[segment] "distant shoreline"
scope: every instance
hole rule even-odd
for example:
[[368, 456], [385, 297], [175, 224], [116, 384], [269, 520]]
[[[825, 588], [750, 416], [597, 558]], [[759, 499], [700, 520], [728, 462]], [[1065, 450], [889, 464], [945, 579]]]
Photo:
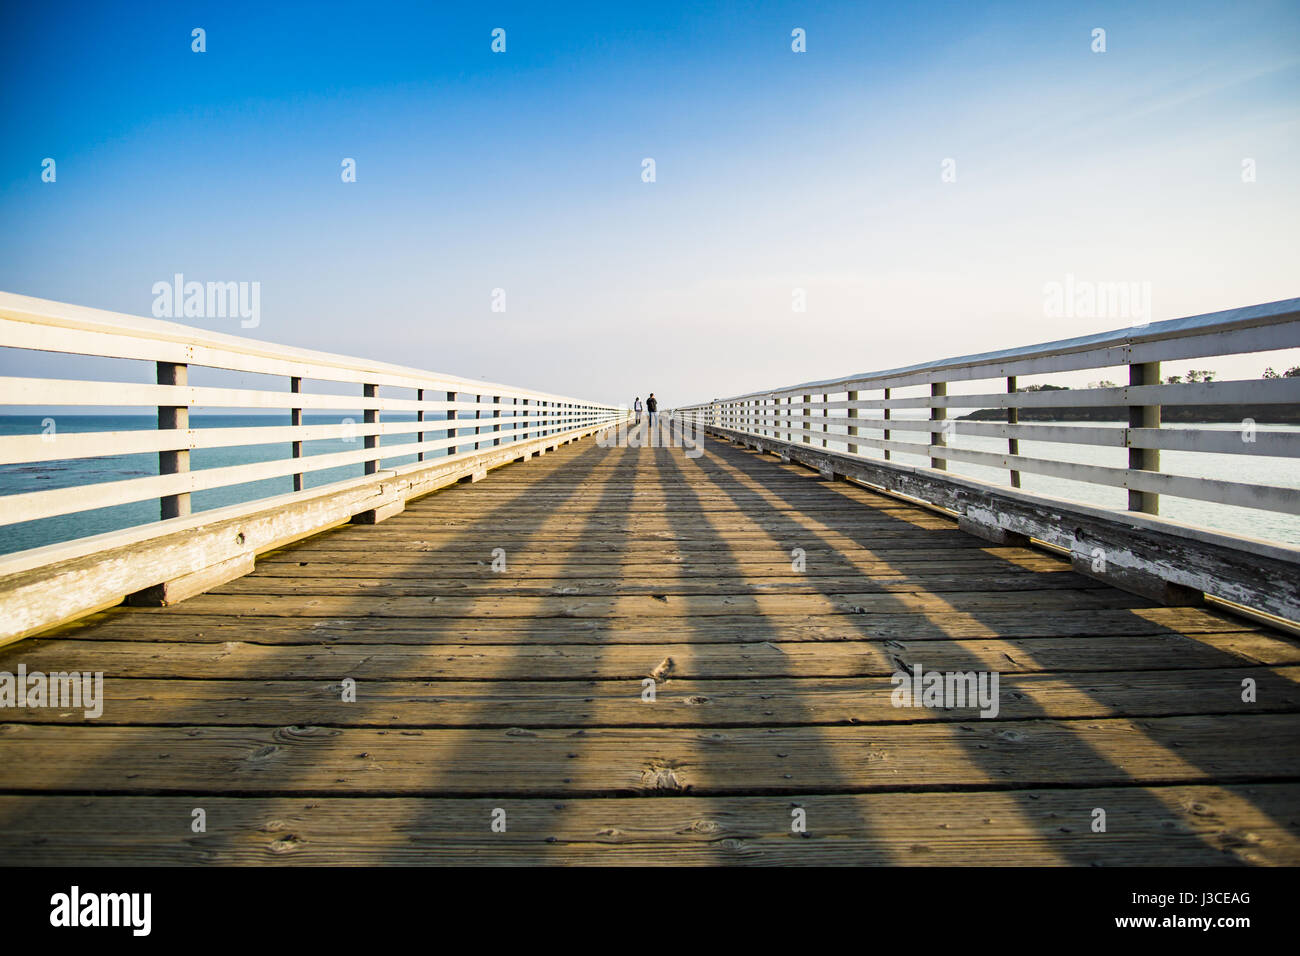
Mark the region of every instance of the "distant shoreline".
[[[1260, 424], [1279, 424], [1300, 425], [1300, 404], [1287, 404], [1231, 407], [1208, 405], [1163, 406], [1161, 410], [1161, 421], [1181, 423], [1238, 423], [1248, 418]], [[1128, 416], [1128, 406], [1106, 406], [1074, 407], [1019, 408], [1019, 422], [1106, 422], [1125, 421]], [[958, 417], [958, 420], [990, 421], [1005, 422], [1007, 409], [1003, 408], [978, 410]]]

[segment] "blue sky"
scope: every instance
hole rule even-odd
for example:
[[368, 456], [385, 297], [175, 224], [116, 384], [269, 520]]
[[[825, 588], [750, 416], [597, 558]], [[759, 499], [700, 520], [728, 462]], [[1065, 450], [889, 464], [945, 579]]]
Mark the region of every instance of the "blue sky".
[[[180, 272], [194, 280], [261, 282], [261, 325], [252, 331], [218, 318], [192, 325], [616, 402], [653, 390], [670, 403], [1110, 329], [1124, 322], [1045, 317], [1042, 286], [1061, 277], [1151, 283], [1155, 320], [1295, 296], [1300, 202], [1300, 6], [1294, 3], [570, 4], [88, 4], [6, 4], [0, 26], [0, 289], [148, 316], [154, 283]], [[357, 183], [340, 182], [342, 158], [356, 158]], [[792, 28], [807, 30], [807, 53], [790, 51]], [[57, 182], [41, 182], [42, 158], [57, 160]], [[191, 52], [192, 28], [206, 29], [207, 52]], [[507, 312], [490, 311], [492, 289], [506, 289]], [[792, 289], [806, 289], [807, 312], [792, 313]], [[506, 29], [506, 53], [490, 51], [494, 27]], [[655, 158], [656, 182], [641, 182], [642, 158]], [[940, 181], [943, 159], [956, 159], [956, 182]], [[1090, 50], [1095, 27], [1106, 29], [1106, 53]], [[1258, 180], [1242, 183], [1241, 161], [1255, 160]]]

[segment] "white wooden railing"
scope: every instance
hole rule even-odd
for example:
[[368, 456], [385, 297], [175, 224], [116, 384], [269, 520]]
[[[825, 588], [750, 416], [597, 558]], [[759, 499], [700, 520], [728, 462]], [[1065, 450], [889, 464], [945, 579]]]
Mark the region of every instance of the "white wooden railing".
[[[1240, 409], [1300, 403], [1300, 377], [1200, 382], [1162, 382], [1162, 364], [1174, 361], [1245, 354], [1300, 347], [1300, 298], [1018, 348], [757, 391], [674, 409], [677, 417], [836, 474], [849, 474], [855, 461], [861, 462], [858, 477], [963, 512], [963, 525], [997, 539], [1018, 533], [1047, 538], [1050, 530], [1045, 524], [984, 510], [969, 502], [970, 493], [1000, 484], [999, 503], [1033, 501], [1044, 514], [1061, 503], [1021, 492], [1022, 474], [1031, 473], [1127, 490], [1128, 512], [1082, 506], [1084, 511], [1124, 515], [1129, 525], [1184, 535], [1195, 529], [1141, 519], [1159, 514], [1161, 494], [1276, 513], [1300, 514], [1300, 490], [1251, 480], [1250, 457], [1300, 458], [1300, 432], [1258, 429], [1243, 410], [1240, 428], [1161, 427], [1162, 407], [1208, 405]], [[1240, 478], [1228, 479], [1162, 472], [1161, 450], [1242, 455]], [[1018, 384], [1025, 376], [1126, 367], [1128, 384], [1046, 391], [1023, 391]], [[1120, 407], [1126, 411], [1127, 425], [1086, 425], [1020, 422], [1021, 409], [1071, 407]], [[1021, 441], [1049, 442], [1064, 449], [1103, 446], [1128, 449], [1128, 467], [1116, 467], [1021, 453]], [[1290, 562], [1287, 600], [1273, 606], [1296, 614], [1297, 549], [1251, 542], [1250, 550]], [[1006, 473], [1002, 483], [980, 482], [949, 472], [949, 462], [991, 467]], [[1005, 453], [954, 446], [954, 437], [964, 435], [991, 437], [1007, 441]], [[955, 409], [1005, 409], [1005, 422], [957, 420]], [[997, 380], [997, 386], [964, 394], [949, 393], [951, 384]], [[894, 455], [922, 456], [930, 467], [901, 465]], [[1079, 543], [1064, 529], [1054, 537], [1077, 552]], [[898, 395], [910, 387], [929, 394]], [[963, 502], [953, 497], [956, 487], [965, 489]], [[1189, 588], [1208, 583], [1195, 577]]]
[[[0, 495], [0, 532], [17, 523], [157, 499], [159, 521], [0, 557], [0, 599], [11, 613], [16, 575], [99, 556], [214, 523], [247, 520], [262, 513], [290, 513], [301, 503], [312, 501], [316, 510], [304, 520], [270, 526], [260, 541], [241, 529], [236, 541], [240, 566], [251, 566], [251, 555], [341, 519], [378, 520], [400, 509], [405, 499], [459, 478], [476, 479], [488, 467], [530, 456], [621, 421], [626, 412], [611, 405], [344, 356], [293, 348], [167, 322], [0, 293], [0, 347], [153, 363], [155, 381], [100, 381], [0, 375], [0, 406], [157, 410], [157, 429], [0, 435], [0, 465], [29, 464], [141, 453], [158, 454], [158, 474]], [[191, 494], [201, 491], [288, 476], [292, 492], [192, 515]], [[283, 453], [268, 461], [190, 470], [191, 450], [254, 445], [278, 447]], [[278, 377], [283, 387], [257, 389], [188, 384], [195, 368]], [[192, 408], [239, 412], [279, 411], [264, 424], [227, 428], [190, 426]], [[227, 547], [205, 555], [189, 554], [180, 566], [158, 569], [153, 584], [233, 559]], [[360, 476], [307, 489], [304, 475], [344, 466], [359, 466]], [[304, 455], [303, 443], [325, 439], [356, 439], [359, 449]], [[302, 415], [337, 410], [360, 412], [364, 421], [306, 425]], [[23, 627], [0, 627], [0, 638], [48, 622], [48, 614], [23, 615]], [[133, 574], [112, 586], [127, 593], [151, 575]], [[4, 371], [15, 371], [22, 353], [12, 352]], [[380, 464], [413, 456], [415, 460], [387, 468]], [[383, 420], [395, 412], [415, 420]]]

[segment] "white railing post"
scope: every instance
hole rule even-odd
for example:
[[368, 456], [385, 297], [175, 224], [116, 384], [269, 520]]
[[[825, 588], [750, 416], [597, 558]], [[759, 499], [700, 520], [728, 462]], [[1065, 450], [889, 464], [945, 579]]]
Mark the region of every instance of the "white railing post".
[[[930, 405], [930, 422], [940, 423], [947, 418], [947, 406]], [[931, 398], [945, 397], [947, 393], [947, 385], [943, 382], [932, 382], [930, 390]], [[935, 446], [946, 446], [946, 433], [940, 430], [930, 432], [930, 445]], [[939, 470], [947, 470], [947, 459], [931, 456], [930, 461], [930, 467]]]
[[[892, 408], [887, 404], [891, 398], [891, 389], [886, 387], [883, 391], [883, 397], [886, 404], [883, 410], [883, 418], [887, 423], [892, 417]], [[882, 432], [882, 440], [887, 444], [891, 439], [891, 430], [885, 427]], [[886, 461], [891, 460], [891, 451], [887, 446], [884, 450], [883, 456]]]
[[[1138, 405], [1129, 404], [1129, 428], [1157, 429], [1161, 428], [1161, 405]], [[1156, 472], [1160, 471], [1160, 452], [1158, 448], [1143, 448], [1129, 447], [1129, 469]], [[1130, 363], [1130, 386], [1160, 385], [1161, 367], [1159, 362]], [[1128, 491], [1128, 510], [1154, 515], [1159, 514], [1159, 497], [1157, 493], [1130, 489]]]
[[[851, 403], [859, 400], [859, 391], [849, 391], [847, 394], [847, 401]], [[850, 407], [847, 412], [848, 419], [855, 419], [859, 417], [859, 410], [855, 407]], [[850, 424], [847, 430], [850, 438], [858, 436], [859, 430], [857, 426]], [[859, 446], [855, 443], [850, 443], [847, 447], [849, 454], [858, 454], [859, 450]]]
[[[366, 408], [364, 412], [364, 421], [366, 425], [378, 425], [380, 418], [379, 408]], [[368, 459], [364, 462], [364, 474], [368, 475], [377, 473], [379, 464], [379, 457]], [[380, 436], [376, 434], [367, 434], [364, 438], [364, 446], [367, 450], [379, 448]], [[368, 399], [378, 398], [378, 385], [366, 384], [364, 388], [364, 397]]]
[[[296, 428], [303, 426], [303, 409], [299, 407], [290, 408], [291, 424]], [[303, 473], [294, 473], [292, 477], [292, 490], [296, 492], [303, 490]], [[299, 439], [291, 442], [291, 457], [296, 459], [302, 457], [302, 443]], [[302, 377], [293, 376], [291, 380], [291, 393], [300, 394], [302, 390]]]
[[[1007, 408], [1006, 417], [1007, 423], [1012, 426], [1018, 425], [1019, 420], [1018, 407], [1010, 403]], [[1019, 439], [1013, 436], [1008, 438], [1008, 454], [1014, 456], [1019, 456]], [[1017, 390], [1017, 376], [1008, 376], [1006, 380], [1007, 391], [1009, 396], [1014, 396]], [[1010, 471], [1010, 483], [1012, 487], [1017, 488], [1021, 487], [1021, 473], [1013, 467]]]
[[[481, 409], [476, 407], [474, 416], [476, 423], [474, 427], [474, 437], [475, 435], [474, 450], [479, 451], [481, 443], [479, 438], [481, 427], [478, 423], [481, 419]], [[482, 404], [483, 395], [475, 395], [475, 404], [477, 406]]]
[[[417, 422], [421, 423], [425, 421], [425, 411], [422, 407], [417, 410]], [[417, 401], [422, 403], [425, 399], [425, 390], [421, 388], [417, 390]], [[417, 443], [422, 445], [425, 433], [422, 430], [416, 433]], [[422, 449], [417, 452], [417, 461], [421, 462], [425, 460], [425, 453]]]
[[[448, 456], [453, 456], [457, 453], [458, 443], [453, 440], [458, 438], [459, 432], [457, 428], [448, 427], [445, 433], [445, 438], [452, 440], [447, 449]], [[446, 410], [447, 421], [455, 421], [459, 419], [458, 410], [450, 408]], [[446, 402], [451, 403], [456, 402], [458, 393], [454, 391], [446, 391]]]
[[[188, 405], [158, 406], [158, 429], [180, 431], [189, 429]], [[187, 447], [159, 452], [159, 475], [186, 473], [190, 470], [190, 454]], [[189, 492], [160, 497], [160, 515], [163, 520], [191, 514], [191, 498]], [[159, 361], [157, 365], [157, 381], [158, 385], [187, 386], [187, 365]]]

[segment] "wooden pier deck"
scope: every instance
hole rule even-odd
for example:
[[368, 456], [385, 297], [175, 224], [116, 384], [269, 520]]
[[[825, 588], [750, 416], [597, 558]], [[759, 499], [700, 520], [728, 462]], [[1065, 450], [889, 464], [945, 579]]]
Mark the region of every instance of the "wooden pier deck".
[[[383, 524], [343, 526], [259, 559], [255, 572], [169, 608], [115, 608], [0, 650], [0, 671], [104, 671], [107, 703], [100, 719], [52, 709], [7, 710], [0, 731], [0, 863], [371, 863], [1300, 864], [1300, 646], [1292, 638], [1210, 608], [1166, 607], [1073, 572], [1067, 560], [1036, 549], [990, 546], [935, 512], [710, 438], [697, 459], [676, 448], [601, 447], [590, 438], [419, 499]], [[996, 671], [1001, 677], [1000, 713], [892, 706], [890, 674], [919, 665], [928, 671]], [[1242, 701], [1243, 679], [1257, 682], [1256, 702]], [[356, 680], [356, 702], [343, 700], [346, 679]], [[207, 816], [204, 833], [192, 828], [196, 808]]]

